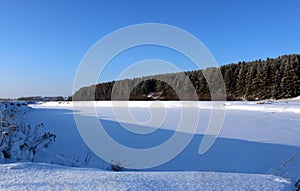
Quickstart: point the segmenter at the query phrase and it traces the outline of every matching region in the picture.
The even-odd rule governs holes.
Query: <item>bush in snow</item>
[[[300,191],[300,179],[295,183],[296,191]]]
[[[123,170],[124,168],[120,162],[118,161],[111,161],[111,167],[110,165],[111,170],[118,172]]]
[[[26,114],[23,110],[27,107],[23,104],[17,103],[10,103],[1,103],[0,111],[0,162],[1,160],[24,161],[33,161],[35,154],[40,150],[46,148],[55,141],[56,135],[52,133],[45,132],[43,123],[32,126],[32,125],[24,123],[24,118]]]

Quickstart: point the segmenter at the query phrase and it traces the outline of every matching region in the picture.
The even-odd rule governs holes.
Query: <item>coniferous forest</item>
[[[252,100],[273,99],[292,98],[300,95],[300,55],[295,54],[280,56],[274,59],[268,58],[265,60],[257,60],[249,62],[240,62],[233,64],[224,65],[219,68],[222,73],[226,90],[227,100]],[[216,68],[208,68],[203,70],[198,70],[181,73],[174,73],[151,76],[103,83],[79,89],[70,99],[77,101],[80,100],[162,100],[191,100],[191,89],[195,90],[199,100],[211,100],[211,96],[208,84],[206,80],[210,78]],[[188,77],[191,83],[187,83],[187,77]],[[182,90],[183,93],[178,93],[178,90]],[[181,76],[186,76],[185,78]]]

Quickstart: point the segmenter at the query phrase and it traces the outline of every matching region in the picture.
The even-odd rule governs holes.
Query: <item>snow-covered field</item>
[[[74,120],[72,102],[52,102],[30,105],[32,109],[27,110],[28,116],[25,122],[33,124],[44,123],[46,130],[53,132],[57,135],[56,142],[46,150],[37,153],[34,163],[27,163],[5,164],[0,165],[0,189],[7,190],[33,190],[37,189],[44,190],[136,190],[292,190],[294,182],[300,178],[300,99],[269,102],[234,102],[225,102],[221,104],[226,111],[223,125],[218,138],[212,147],[203,156],[198,153],[199,145],[210,119],[212,106],[211,102],[144,102],[135,101],[128,103],[129,110],[139,123],[134,125],[128,118],[116,118],[113,111],[112,102],[94,102],[98,118],[109,135],[121,144],[130,147],[140,149],[152,147],[160,144],[167,140],[176,130],[180,119],[182,107],[198,107],[200,112],[198,127],[194,136],[186,148],[172,160],[159,166],[144,170],[119,172],[108,172],[110,165],[92,153],[84,142],[79,133]],[[159,128],[142,124],[151,118],[156,109],[164,108],[165,114],[164,122]],[[128,125],[138,129],[142,128],[156,131],[146,136],[129,133],[123,129],[122,125]],[[75,111],[75,115],[89,118],[94,115],[86,112],[84,102],[82,102],[82,110]],[[186,122],[187,129],[180,129],[179,135],[183,136],[192,132],[189,126],[189,122]],[[125,102],[115,102],[114,106],[127,109]],[[61,165],[69,167],[56,166],[48,163]]]

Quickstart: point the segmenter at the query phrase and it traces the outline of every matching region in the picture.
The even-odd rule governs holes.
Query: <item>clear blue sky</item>
[[[16,97],[34,95],[71,95],[73,80],[76,70],[87,50],[96,42],[110,32],[129,25],[144,23],[162,23],[177,26],[191,33],[201,40],[209,49],[217,61],[219,65],[245,60],[246,61],[269,57],[276,57],[283,54],[300,53],[300,0],[253,0],[249,1],[237,0],[193,0],[178,1],[174,0],[129,0],[125,1],[107,0],[103,1],[79,0],[0,0],[0,97]],[[111,80],[124,68],[116,66],[111,66],[111,70],[107,69],[101,80],[106,81]],[[182,64],[180,69],[187,70],[194,69],[191,66]]]

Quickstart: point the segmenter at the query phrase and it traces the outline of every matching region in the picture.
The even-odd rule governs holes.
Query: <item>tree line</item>
[[[292,98],[300,95],[300,55],[294,54],[292,55],[284,55],[273,59],[269,58],[262,60],[261,59],[249,62],[239,62],[235,64],[230,64],[222,66],[218,68],[207,68],[202,70],[198,70],[185,72],[173,73],[136,78],[102,83],[82,88],[77,91],[70,99],[83,101],[92,100],[192,100],[196,97],[197,100],[212,100],[211,93],[208,81],[214,79],[215,72],[220,70],[223,77],[227,98],[227,100],[250,100],[273,99]],[[225,94],[221,90],[219,94]]]

